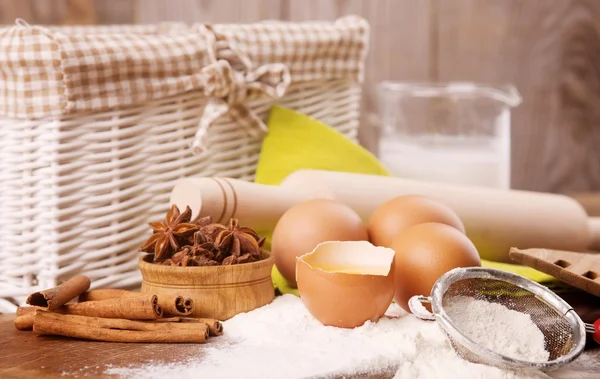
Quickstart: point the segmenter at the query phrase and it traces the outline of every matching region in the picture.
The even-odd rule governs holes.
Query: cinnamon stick
[[[16,329],[21,330],[31,330],[33,326],[34,317],[36,309],[42,309],[44,308],[33,306],[27,307],[18,307],[16,312],[16,316],[13,322]]]
[[[186,323],[201,323],[206,324],[209,329],[210,336],[219,336],[223,334],[223,325],[219,320],[207,318],[190,318],[174,317],[169,318],[164,318],[155,321],[158,322],[163,322]]]
[[[186,316],[190,315],[193,311],[193,303],[192,299],[186,299],[181,296],[171,296],[159,294],[158,297],[158,301],[162,308],[165,315]],[[94,301],[118,298],[129,296],[138,296],[142,293],[119,289],[97,289],[86,292],[79,296],[79,302]]]
[[[179,315],[186,316],[190,315],[193,311],[193,299],[185,299],[181,296],[177,296],[174,300],[169,299],[169,301],[165,301],[163,307],[165,314],[172,315]],[[160,301],[162,294],[159,298],[159,303],[162,301]]]
[[[138,292],[130,291],[122,289],[94,289],[96,290],[87,291],[81,294],[78,299],[78,302],[94,301],[110,299],[117,298],[125,296],[137,296],[142,293]]]
[[[35,292],[28,296],[26,303],[33,306],[45,307],[49,310],[53,310],[65,304],[89,289],[90,285],[90,279],[86,276],[80,275],[72,278],[66,281],[59,286],[42,291]]]
[[[35,311],[38,310],[47,310],[43,307],[33,306],[26,306],[24,307],[18,307],[16,312],[16,316],[14,321],[14,325],[17,329],[22,330],[31,330],[33,326]],[[66,311],[64,306],[50,311],[64,314]]]
[[[98,341],[113,342],[128,342],[137,343],[141,342],[168,343],[206,343],[209,334],[208,327],[202,324],[195,328],[172,326],[168,330],[160,324],[118,319],[101,319],[94,317],[58,314],[41,310],[35,311],[33,331],[41,335],[57,335]]]
[[[219,336],[223,334],[223,328],[222,324],[219,320],[206,318],[200,318],[199,320],[207,325],[211,336]]]
[[[198,330],[209,334],[208,326],[204,323],[183,323],[181,322],[167,323],[152,321],[135,321],[123,319],[107,318],[93,317],[65,314],[59,314],[51,312],[47,312],[46,318],[53,318],[56,322],[69,322],[86,326],[111,329],[146,331],[152,331],[161,330],[165,331],[180,330]]]
[[[142,320],[158,318],[162,316],[162,311],[160,305],[155,304],[153,296],[147,295],[140,295],[136,296],[128,296],[118,303],[113,299],[102,300],[66,305],[53,310],[58,313],[113,318],[128,318]],[[16,313],[16,317],[13,323],[16,328],[20,330],[28,330],[32,329],[34,320],[34,312],[37,310],[46,310],[46,308],[33,306],[27,307],[19,307]]]
[[[158,299],[156,295],[144,294],[136,296],[125,296],[117,298],[93,301],[89,301],[78,303],[65,305],[65,313],[76,315],[100,317],[105,318],[119,318],[135,320],[147,320],[156,319],[162,316],[163,312],[162,308],[158,303]]]

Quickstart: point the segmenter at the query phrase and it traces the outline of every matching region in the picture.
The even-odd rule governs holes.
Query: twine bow
[[[232,119],[247,130],[250,137],[257,137],[267,130],[265,123],[257,114],[248,107],[246,100],[260,94],[265,94],[276,99],[284,95],[291,81],[291,77],[287,66],[277,63],[267,64],[254,68],[248,58],[237,50],[235,44],[224,36],[217,33],[209,26],[200,26],[200,31],[207,45],[207,55],[210,63],[202,69],[201,77],[203,82],[204,93],[209,99],[199,124],[192,146],[194,153],[198,154],[205,151],[208,130],[219,118],[228,113]],[[227,49],[233,52],[233,57],[229,59],[217,59],[218,42],[225,43]]]

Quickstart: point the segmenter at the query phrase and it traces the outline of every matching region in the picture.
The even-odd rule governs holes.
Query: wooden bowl
[[[201,318],[214,318],[220,320],[226,320],[237,314],[250,311],[270,303],[274,298],[275,292],[271,277],[271,272],[274,261],[273,256],[269,255],[261,261],[236,265],[197,267],[184,267],[168,266],[151,263],[151,256],[142,257],[139,261],[139,267],[143,279],[141,287],[141,292],[170,295],[180,295],[186,298],[191,298],[194,302],[194,310],[191,316]]]

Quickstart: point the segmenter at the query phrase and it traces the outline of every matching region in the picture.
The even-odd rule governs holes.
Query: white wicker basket
[[[263,134],[251,134],[231,114],[226,113],[205,126],[205,154],[194,154],[190,146],[206,116],[205,107],[211,100],[201,88],[147,98],[143,101],[122,106],[98,107],[94,104],[70,108],[29,108],[23,113],[23,103],[30,99],[12,99],[23,94],[10,91],[26,85],[26,76],[15,77],[12,84],[0,76],[0,118],[0,312],[12,312],[30,292],[56,285],[76,274],[84,273],[92,279],[93,287],[131,287],[141,282],[137,267],[138,248],[148,235],[147,221],[164,217],[173,183],[180,178],[194,176],[223,176],[253,180]],[[363,20],[353,17],[330,23],[306,23],[299,26],[302,31],[308,30],[314,38],[301,41],[293,60],[299,65],[290,68],[291,82],[279,100],[263,95],[251,96],[244,104],[264,121],[272,105],[278,103],[318,119],[356,140],[359,114],[363,60],[367,50],[368,26]],[[353,61],[354,74],[333,75],[315,70],[302,54],[307,49],[318,48],[319,39],[328,38],[330,42],[358,46],[359,54],[345,56],[336,50],[319,52],[325,56],[331,53],[334,66],[344,59]],[[286,41],[288,28],[298,28],[297,24],[269,22],[265,24],[214,26],[236,41],[238,50],[251,52],[248,41],[264,43],[264,36],[276,31]],[[164,25],[153,27],[50,28],[43,32],[51,35],[97,34],[118,44],[122,31],[151,35]],[[25,43],[12,34],[7,38],[5,29],[0,31],[0,55],[16,43]],[[190,32],[188,28],[179,24],[171,26],[164,36]],[[260,52],[249,57],[254,65],[279,62],[257,62]],[[3,56],[14,65],[17,58],[9,52]],[[266,35],[254,27],[269,24]],[[310,75],[302,75],[302,67],[308,67]],[[35,90],[47,93],[49,89],[42,87]],[[224,49],[220,54],[226,57],[230,50]],[[126,103],[128,99],[120,99],[118,104]],[[235,38],[241,34],[249,38]]]

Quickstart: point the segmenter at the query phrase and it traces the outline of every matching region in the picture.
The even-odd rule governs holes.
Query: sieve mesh
[[[549,371],[573,360],[582,352],[585,341],[585,334],[583,323],[564,301],[544,287],[525,278],[499,270],[484,268],[454,269],[438,280],[432,292],[431,303],[438,322],[448,337],[452,346],[461,357],[472,362],[492,365],[504,368],[532,368]],[[451,319],[444,310],[457,296],[465,296],[480,300],[500,304],[510,309],[530,315],[532,320],[544,335],[545,347],[549,354],[549,360],[545,362],[529,362],[501,355],[478,345],[455,327]]]
[[[532,320],[545,336],[545,347],[550,356],[549,360],[554,360],[569,353],[573,347],[573,330],[570,324],[556,310],[534,294],[513,284],[498,280],[474,278],[457,281],[451,284],[442,297],[442,307],[447,306],[455,296],[468,296],[480,300],[500,304],[510,309],[531,315]]]

